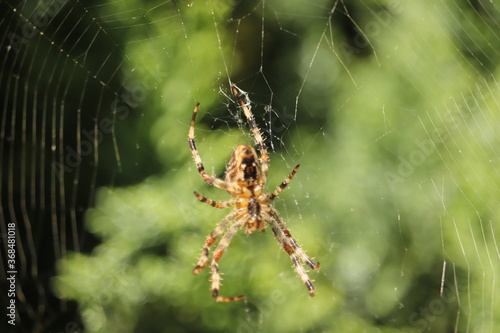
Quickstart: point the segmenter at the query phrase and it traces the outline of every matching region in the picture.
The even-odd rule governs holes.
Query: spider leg
[[[195,136],[194,132],[195,122],[196,117],[199,107],[200,103],[197,103],[194,109],[192,117],[189,131],[188,136],[188,140],[191,151],[194,159],[197,166],[198,171],[204,180],[209,184],[221,189],[226,190],[230,185],[226,182],[206,173],[205,169],[195,143]]]
[[[224,231],[228,224],[233,221],[237,213],[233,211],[223,219],[223,221],[217,225],[217,226],[207,237],[205,243],[203,247],[201,256],[197,264],[193,270],[193,274],[197,275],[208,265],[209,259],[210,247],[216,240]]]
[[[213,207],[223,209],[234,205],[235,204],[234,200],[230,200],[219,202],[212,200],[204,196],[203,196],[196,192],[194,192],[194,194],[199,201],[206,203]]]
[[[300,164],[298,164],[292,171],[286,179],[275,189],[269,197],[269,201],[273,201],[278,195],[278,194],[284,190],[292,179],[299,168],[300,166]]]
[[[233,84],[231,87],[233,93],[236,97],[248,121],[250,129],[252,132],[256,145],[258,145],[260,152],[260,156],[262,176],[262,183],[265,183],[267,179],[269,164],[269,157],[265,143],[261,133],[256,123],[255,119],[248,106],[251,103],[243,101],[240,95],[240,89]]]
[[[275,209],[271,207],[271,220],[275,221],[283,232],[289,241],[294,250],[296,251],[299,256],[308,266],[314,270],[318,269],[320,267],[320,263],[316,263],[312,261],[312,259],[308,257],[304,251],[298,244],[294,238],[293,238],[285,224],[281,219]]]
[[[299,246],[277,214],[277,213],[273,208],[267,220],[270,225],[277,239],[285,252],[287,252],[291,259],[295,270],[309,291],[309,296],[314,296],[316,293],[315,288],[312,282],[309,278],[306,271],[300,262],[299,258],[303,260],[308,266],[315,270],[319,268],[320,264],[312,261]]]
[[[241,295],[233,297],[224,297],[219,295],[219,291],[222,279],[219,272],[218,262],[222,256],[225,250],[229,245],[234,236],[241,227],[245,222],[245,219],[240,217],[228,230],[224,236],[222,237],[213,254],[213,258],[211,263],[212,283],[211,290],[212,288],[212,297],[218,302],[228,302],[240,300],[244,298],[244,295]]]

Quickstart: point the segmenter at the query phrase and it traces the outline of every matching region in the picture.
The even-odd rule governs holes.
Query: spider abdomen
[[[261,177],[260,164],[257,154],[254,148],[249,145],[237,145],[234,149],[227,167],[225,180],[228,182],[233,183],[245,182],[247,186],[250,186]]]

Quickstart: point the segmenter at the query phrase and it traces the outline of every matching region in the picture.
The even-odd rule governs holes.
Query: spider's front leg
[[[275,236],[284,250],[290,257],[293,263],[295,270],[308,290],[310,296],[314,296],[316,293],[315,288],[312,282],[309,278],[306,271],[300,262],[301,260],[314,270],[317,270],[321,265],[312,261],[299,246],[296,241],[291,235],[289,231],[274,209],[272,209],[267,220],[271,227]]]
[[[310,258],[306,254],[303,249],[299,246],[297,242],[292,236],[290,232],[283,221],[279,216],[276,210],[272,209],[271,214],[273,220],[277,224],[279,228],[282,232],[285,237],[284,241],[288,242],[291,247],[296,254],[298,254],[299,258],[312,269],[315,270],[319,269],[320,263],[316,263]]]
[[[229,245],[234,236],[241,227],[246,222],[240,217],[228,230],[219,243],[214,251],[213,258],[211,263],[212,281],[212,297],[218,302],[228,302],[240,300],[244,298],[244,295],[241,295],[233,297],[224,297],[219,295],[219,292],[222,278],[221,278],[219,270],[218,263],[224,252]]]
[[[209,261],[210,247],[216,240],[224,231],[229,223],[235,219],[237,213],[233,212],[224,218],[224,219],[207,237],[205,243],[203,247],[201,256],[197,264],[193,270],[193,274],[197,275],[207,266]]]

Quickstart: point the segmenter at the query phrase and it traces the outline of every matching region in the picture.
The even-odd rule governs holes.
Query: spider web
[[[1,31],[0,84],[3,95],[0,133],[1,175],[1,297],[6,313],[1,325],[5,332],[219,331],[254,332],[493,332],[500,324],[500,307],[496,276],[500,272],[499,223],[499,123],[500,89],[498,81],[500,9],[493,1],[287,1],[116,1],[106,2],[59,0],[36,1],[1,1]],[[267,190],[279,185],[298,162],[302,166],[275,206],[302,247],[322,264],[320,272],[309,272],[319,294],[311,300],[290,266],[289,259],[269,233],[236,236],[220,264],[224,274],[223,296],[246,294],[246,300],[230,304],[215,304],[210,297],[207,271],[197,276],[190,274],[205,237],[229,211],[219,211],[195,201],[193,189],[215,200],[227,200],[227,195],[205,185],[197,173],[186,140],[192,110],[196,102],[202,103],[196,130],[197,145],[207,170],[222,177],[233,146],[253,141],[244,117],[229,89],[231,83],[246,92],[272,157]]]

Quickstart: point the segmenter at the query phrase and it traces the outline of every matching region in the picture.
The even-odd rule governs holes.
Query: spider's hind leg
[[[205,181],[207,183],[221,189],[225,190],[229,187],[228,183],[213,176],[208,174],[205,170],[203,163],[196,146],[195,139],[195,123],[196,117],[199,107],[200,103],[197,103],[193,111],[190,127],[188,134],[188,142],[199,173]]]

